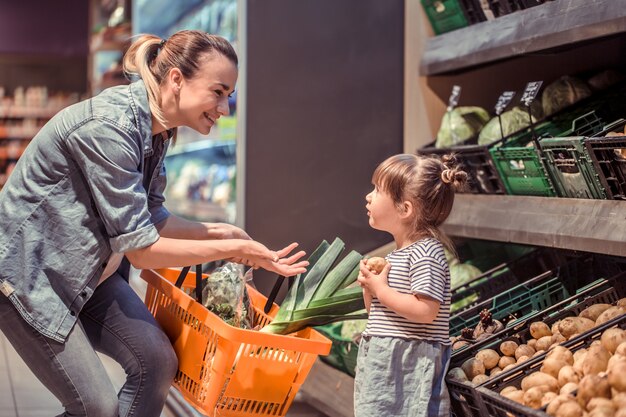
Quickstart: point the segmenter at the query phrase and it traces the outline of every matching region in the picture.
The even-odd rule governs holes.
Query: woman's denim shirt
[[[145,85],[141,80],[129,85],[109,88],[97,96],[64,109],[52,118],[31,141],[0,194],[0,291],[9,298],[26,321],[45,336],[63,343],[76,322],[80,311],[92,294],[112,252],[122,253],[151,245],[160,238],[155,225],[168,217],[170,213],[163,207],[165,182],[164,156],[169,142],[159,135],[152,137],[152,122]]]

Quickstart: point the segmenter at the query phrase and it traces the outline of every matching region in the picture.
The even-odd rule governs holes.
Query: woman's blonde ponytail
[[[149,106],[152,114],[161,125],[167,126],[167,122],[161,109],[161,103],[160,82],[163,80],[158,80],[151,68],[151,64],[153,63],[160,48],[163,48],[162,40],[156,36],[152,35],[141,35],[129,48],[125,55],[123,62],[123,67],[126,74],[136,74],[144,81],[149,99]]]

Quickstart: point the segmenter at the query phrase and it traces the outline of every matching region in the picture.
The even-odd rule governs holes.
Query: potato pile
[[[559,344],[626,313],[626,298],[622,298],[615,306],[608,304],[597,304],[590,306],[574,317],[567,317],[549,326],[542,321],[531,323],[529,330],[532,337],[524,345],[512,340],[502,342],[497,350],[484,348],[462,364],[460,368],[452,368],[448,375],[453,379],[480,384],[499,373],[510,369],[537,355],[548,352],[539,371],[525,377],[521,382],[521,388],[509,386],[501,390],[500,394],[512,400],[536,409],[546,406],[548,414],[558,417],[626,417],[626,330],[611,328],[604,331],[600,339],[593,342],[589,347],[573,352]]]
[[[563,346],[555,346],[547,354],[540,371],[531,374],[522,379],[520,388],[513,386],[506,387],[499,392],[502,396],[535,409],[547,406],[546,413],[556,417],[626,417],[626,330],[611,327],[603,332],[600,339],[595,341],[587,348],[582,348],[573,352]]]

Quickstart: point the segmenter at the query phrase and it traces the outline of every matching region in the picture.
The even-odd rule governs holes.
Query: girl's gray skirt
[[[450,417],[450,401],[446,384],[444,379],[448,369],[451,351],[450,346],[421,340],[411,340],[393,337],[363,336],[360,342],[356,370],[354,400],[355,417]]]

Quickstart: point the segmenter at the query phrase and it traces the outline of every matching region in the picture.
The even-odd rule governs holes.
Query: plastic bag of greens
[[[252,275],[250,270],[244,275],[242,265],[229,262],[220,267],[216,268],[210,275],[208,279],[204,280],[202,295],[202,304],[210,311],[217,315],[228,324],[235,327],[246,329],[251,329],[253,325],[252,309],[246,287],[248,281],[252,282]]]
[[[459,144],[475,136],[482,128],[486,124],[490,117],[488,112],[483,108],[472,106],[460,106],[449,112],[445,113],[442,119],[440,128],[437,134],[435,148],[448,148]]]

